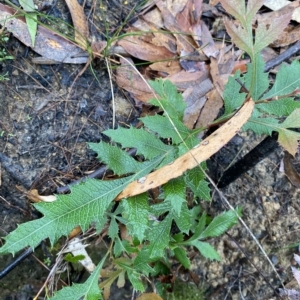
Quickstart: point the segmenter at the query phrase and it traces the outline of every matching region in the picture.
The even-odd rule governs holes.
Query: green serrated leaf
[[[287,95],[291,93],[300,87],[300,63],[298,60],[294,60],[290,65],[284,64],[281,67],[277,74],[275,82],[273,86],[270,91],[265,94],[262,98],[263,99],[270,99],[275,97]]]
[[[236,27],[232,22],[228,20],[224,20],[224,23],[226,27],[227,31],[230,36],[232,40],[237,46],[238,47],[246,52],[247,52],[252,58],[254,53],[253,49],[253,45],[252,36],[246,29],[241,27],[241,26]]]
[[[180,143],[189,136],[190,132],[190,131],[182,122],[177,119],[171,119],[171,120],[163,116],[157,115],[153,116],[147,116],[139,119],[144,123],[145,126],[154,132],[155,132],[162,138],[171,138],[172,140],[172,144],[175,145]]]
[[[298,108],[297,108],[286,118],[284,122],[280,124],[281,126],[279,127],[284,128],[299,128],[300,126],[300,109]]]
[[[119,257],[123,252],[126,253],[130,254],[131,253],[136,253],[138,252],[137,248],[130,245],[129,241],[125,240],[120,240],[120,239],[118,236],[115,240],[114,249],[114,253],[115,257]]]
[[[170,211],[171,211],[178,216],[180,216],[182,204],[186,202],[186,188],[185,183],[182,177],[178,178],[176,178],[171,180],[163,186],[165,201],[169,202],[169,207]]]
[[[122,175],[127,174],[134,173],[138,171],[142,168],[142,163],[138,162],[127,153],[116,146],[113,146],[101,141],[100,143],[89,143],[89,147],[98,154],[98,159],[107,165],[109,169],[110,169],[117,175]]]
[[[298,150],[298,145],[299,145],[298,141],[300,140],[300,133],[291,130],[283,129],[279,129],[278,132],[279,132],[278,141],[280,145],[292,155],[293,155],[294,157]]]
[[[157,260],[157,258],[150,258],[150,252],[148,248],[149,247],[143,247],[141,251],[138,254],[134,261],[133,265],[135,269],[136,270],[148,276],[149,274],[154,272],[153,268],[151,268],[148,264]]]
[[[287,13],[276,18],[272,18],[270,24],[270,19],[258,22],[258,24],[257,28],[255,32],[255,42],[254,49],[255,53],[258,53],[278,38],[278,37],[283,31],[291,20],[291,13]]]
[[[248,121],[242,128],[245,131],[250,129],[251,130],[260,135],[264,134],[271,135],[272,133],[272,131],[278,131],[279,125],[278,127],[278,122],[276,119],[270,118],[263,118],[251,117]]]
[[[256,105],[256,108],[268,114],[278,116],[278,117],[287,116],[291,114],[296,108],[300,108],[300,102],[296,101],[292,98],[284,98],[282,99],[269,101],[265,103],[261,103]]]
[[[182,264],[184,268],[189,269],[191,264],[189,258],[188,258],[186,250],[180,247],[178,247],[174,249],[174,253],[177,260]]]
[[[68,235],[71,230],[77,226],[81,227],[84,232],[92,222],[95,222],[97,230],[99,223],[103,224],[102,220],[105,218],[105,214],[107,209],[114,198],[131,182],[146,175],[161,162],[161,158],[151,162],[141,170],[134,175],[124,178],[111,181],[101,181],[93,179],[89,179],[78,185],[71,187],[71,194],[65,195],[58,195],[56,201],[49,203],[40,203],[34,205],[44,216],[43,218],[20,225],[17,229],[4,238],[6,242],[0,249],[0,253],[14,253],[28,246],[34,248],[43,240],[48,237],[52,245],[59,238],[64,235]]]
[[[110,220],[108,231],[108,233],[109,237],[113,240],[117,237],[119,232],[119,228],[115,218],[113,216]]]
[[[260,54],[257,54],[256,57],[252,63],[247,64],[247,72],[244,77],[245,79],[245,85],[247,89],[251,92],[251,96],[254,101],[255,101],[259,100],[261,95],[266,91],[269,85],[268,74],[269,73],[264,73],[264,70],[265,64]]]
[[[211,198],[209,185],[207,181],[205,181],[205,176],[201,168],[193,168],[195,169],[188,170],[185,174],[184,176],[186,185],[191,189],[195,196],[200,198],[200,199],[209,201]],[[202,163],[201,166],[205,171],[206,167],[205,163]]]
[[[186,105],[183,99],[181,94],[177,92],[177,87],[168,80],[159,79],[154,81],[149,81],[150,85],[160,97],[159,101],[156,99],[152,99],[148,102],[161,108],[167,116],[173,119],[177,119],[182,120],[184,112]]]
[[[130,281],[134,289],[134,290],[142,292],[144,292],[145,288],[142,282],[140,274],[134,271],[127,271],[127,274]]]
[[[125,218],[128,220],[128,223],[126,224],[128,232],[133,238],[137,238],[141,242],[145,236],[145,232],[149,226],[149,212],[150,208],[148,202],[148,197],[146,193],[144,193],[128,199],[124,199],[121,204],[124,209],[123,216]]]
[[[230,211],[225,212],[215,217],[202,233],[200,234],[199,239],[204,239],[210,237],[214,237],[219,236],[225,232],[227,230],[237,223],[238,217],[237,219],[236,213],[238,213],[238,211],[234,212],[230,210]]]
[[[89,227],[92,222],[102,218],[111,202],[123,189],[125,185],[126,179],[121,179],[114,181],[99,181],[92,179],[71,188],[72,193],[69,195],[58,195],[56,201],[49,203],[40,203],[34,205],[44,216],[43,218],[20,225],[17,229],[4,238],[7,242],[0,249],[0,253],[14,253],[27,246],[34,248],[44,239],[49,237],[52,246],[55,241],[63,235],[67,235],[74,228],[79,225],[84,232]]]
[[[203,213],[200,218],[194,230],[194,234],[187,240],[182,243],[184,245],[190,245],[192,241],[194,241],[198,239],[203,231],[205,227],[207,219],[207,217],[206,213]]]
[[[72,286],[63,288],[63,289],[57,292],[54,296],[49,299],[54,300],[63,300],[61,299],[68,300],[96,300],[103,299],[102,294],[99,288],[98,283],[99,278],[100,274],[100,271],[107,256],[107,254],[100,262],[96,268],[84,284],[78,284],[74,283]]]
[[[298,149],[298,142],[300,139],[300,133],[290,130],[287,129],[290,128],[299,128],[300,126],[300,109],[298,108],[294,110],[290,116],[288,116],[284,122],[280,124],[279,123],[280,127],[277,131],[279,132],[278,141],[282,147],[288,151],[291,155],[295,156],[296,153]]]
[[[245,26],[245,22],[244,22],[246,14],[246,10],[245,1],[243,0],[220,0],[220,2],[225,10],[230,14],[236,18],[238,20]]]
[[[208,243],[200,241],[195,240],[193,241],[192,241],[191,245],[197,248],[200,253],[206,258],[213,260],[215,260],[220,261],[221,259],[219,255],[213,247]]]
[[[181,211],[180,215],[176,214],[177,213],[173,214],[173,218],[180,231],[187,234],[189,231],[191,227],[191,214],[187,206],[187,202],[183,203],[181,207]]]
[[[123,148],[137,148],[137,155],[143,155],[147,159],[151,159],[160,155],[165,155],[173,152],[173,147],[166,145],[152,134],[148,132],[142,128],[139,129],[131,127],[132,128],[127,129],[119,127],[119,128],[114,130],[110,129],[105,131],[104,134],[108,136],[116,142],[121,144]]]
[[[246,21],[244,21],[248,24],[252,24],[252,19],[253,19],[255,15],[262,6],[264,4],[265,0],[248,0],[247,6]]]
[[[223,95],[224,103],[225,110],[224,115],[225,116],[233,112],[241,106],[244,102],[246,97],[246,93],[239,93],[241,86],[237,81],[236,79],[240,79],[243,83],[243,80],[240,75],[240,71],[237,71],[234,75],[233,77],[229,77],[228,82],[225,87]]]
[[[164,256],[164,252],[168,245],[170,240],[170,230],[172,222],[172,215],[168,214],[163,221],[157,223],[148,230],[147,235],[147,239],[148,239],[150,243],[148,247],[149,253],[149,257],[152,258],[162,257]]]

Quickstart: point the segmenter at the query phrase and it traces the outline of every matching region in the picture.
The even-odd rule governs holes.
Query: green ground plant
[[[135,181],[142,183],[150,173],[172,164],[192,149],[199,146],[198,133],[205,128],[190,131],[182,122],[185,106],[181,95],[169,81],[158,80],[148,82],[157,96],[150,102],[162,110],[163,114],[140,118],[144,128],[119,128],[103,132],[112,142],[89,143],[89,147],[97,153],[99,160],[107,165],[116,175],[116,180],[101,180],[89,179],[71,188],[71,193],[66,195],[58,195],[56,201],[49,203],[38,203],[33,206],[44,215],[42,218],[23,224],[4,238],[5,243],[0,249],[0,254],[15,253],[26,247],[35,248],[43,240],[48,238],[53,246],[59,238],[69,234],[78,225],[84,233],[91,225],[97,233],[107,230],[110,241],[110,246],[107,254],[99,263],[85,283],[72,285],[56,292],[51,299],[102,299],[102,288],[107,292],[114,280],[124,284],[124,278],[128,279],[136,291],[145,292],[147,277],[157,278],[161,274],[170,272],[171,260],[176,260],[187,270],[190,266],[188,251],[190,247],[196,248],[205,259],[220,260],[220,256],[210,243],[210,239],[221,235],[235,224],[241,216],[241,209],[230,210],[212,218],[199,208],[199,201],[210,201],[210,190],[206,177],[206,166],[204,161],[195,168],[186,171],[182,176],[172,179],[159,188],[160,194],[155,200],[147,192],[115,202],[116,197],[131,183]],[[243,127],[244,130],[252,130],[258,134],[271,134],[273,130],[278,132],[281,145],[291,153],[295,154],[300,134],[290,129],[300,127],[300,103],[295,100],[300,83],[300,64],[296,60],[290,65],[283,65],[279,71],[273,84],[269,80],[268,73],[264,73],[264,63],[259,52],[276,38],[291,17],[286,15],[274,20],[268,28],[265,24],[258,24],[254,38],[252,31],[252,20],[264,1],[249,1],[246,8],[245,1],[221,0],[222,6],[241,23],[237,28],[231,21],[226,21],[227,30],[238,47],[248,53],[251,59],[246,74],[237,73],[229,79],[224,92],[224,115],[214,123],[228,122],[239,113],[244,104],[254,100],[255,107],[251,117]],[[110,277],[99,285],[99,274],[107,257],[114,270]],[[123,238],[119,231],[122,224],[126,227],[129,238]],[[136,157],[131,157],[125,150],[127,148],[136,148]],[[187,197],[191,200],[194,205],[188,206]],[[249,92],[240,92],[242,86]]]
[[[9,38],[3,34],[1,35],[0,36],[0,62],[5,62],[6,60],[10,60],[14,59],[14,57],[8,54],[6,50],[4,45],[8,42]],[[5,73],[0,75],[0,81],[7,81],[9,80],[8,75],[8,73]]]

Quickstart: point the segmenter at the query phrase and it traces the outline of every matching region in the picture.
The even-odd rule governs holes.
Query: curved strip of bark
[[[216,131],[188,152],[181,156],[172,163],[165,166],[151,173],[145,177],[139,179],[131,183],[119,194],[115,200],[118,200],[140,194],[163,184],[174,178],[181,176],[184,172],[197,166],[202,162],[205,161],[218,151],[231,140],[234,135],[238,132],[251,116],[254,106],[254,101],[250,98],[235,115]]]

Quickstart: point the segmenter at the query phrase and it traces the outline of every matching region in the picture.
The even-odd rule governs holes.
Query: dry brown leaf
[[[285,150],[284,161],[284,170],[285,174],[293,185],[299,188],[300,186],[300,176],[294,168],[291,162],[291,159],[293,159],[293,156],[289,153],[286,151]]]
[[[196,46],[191,36],[190,35],[190,31],[184,31],[178,24],[175,17],[169,9],[169,8],[166,1],[164,1],[160,0],[156,2],[156,5],[159,9],[161,13],[163,18],[164,26],[167,29],[172,33],[173,33],[177,41],[177,53],[180,53],[180,51],[184,50],[187,52],[191,52],[195,50]]]
[[[199,84],[208,77],[208,73],[203,71],[199,71],[191,73],[187,72],[183,70],[178,73],[167,77],[167,79],[177,86],[178,89],[183,91],[188,88],[194,85]]]
[[[20,17],[13,17],[18,12],[10,7],[0,3],[0,24],[4,27],[10,32],[18,39],[27,46],[32,48],[35,52],[51,60],[67,63],[82,64],[88,62],[88,53],[79,48],[77,45],[55,32],[55,33],[48,29],[40,25],[38,25],[36,37],[35,42],[35,46],[33,47],[26,23],[24,18]]]
[[[225,46],[227,47],[222,46],[218,55],[217,59],[211,57],[210,69],[210,73],[215,87],[219,93],[221,97],[222,97],[225,85],[235,66],[235,60],[241,53],[241,51],[237,51],[235,52],[231,51],[232,47],[230,46]]]
[[[299,1],[293,1],[293,2],[285,0],[265,0],[264,5],[272,10],[277,11],[282,10],[286,10],[286,13],[290,11],[287,10],[291,10],[293,12],[292,16],[292,20],[297,21],[299,24],[300,22],[300,14]]]
[[[159,12],[158,8],[154,8],[154,9],[149,11],[149,12],[142,16],[143,19],[149,23],[147,24],[152,24],[158,28],[163,28],[163,20],[160,11]],[[136,27],[136,22],[132,25],[135,27]],[[140,27],[139,29],[141,30]]]
[[[210,5],[215,6],[219,3],[220,0],[210,0],[209,3]]]
[[[218,48],[217,48],[208,28],[207,28],[206,24],[202,21],[201,21],[196,24],[193,25],[191,29],[193,34],[192,35],[193,38],[198,45],[205,54],[208,57],[212,57],[216,58],[218,56],[219,52]]]
[[[167,62],[169,61],[165,61],[161,62],[158,62],[154,63],[149,66],[149,69],[163,73],[167,76],[168,75],[172,75],[176,74],[182,70],[182,69],[178,61],[173,61]]]
[[[139,297],[135,300],[163,300],[160,296],[154,293],[144,293],[146,294],[143,294]]]
[[[154,97],[152,90],[148,86],[145,82],[137,72],[132,66],[134,65],[133,61],[129,58],[126,59],[122,58],[120,60],[121,66],[118,67],[116,73],[116,81],[119,86],[124,89],[131,93],[134,98],[138,100],[143,102],[147,102]],[[131,66],[129,62],[132,64]]]
[[[187,105],[187,107],[184,113],[183,121],[186,126],[190,129],[193,129],[199,117],[201,111],[205,103],[207,98],[205,96],[209,91],[213,89],[212,81],[208,78],[204,80],[202,80],[202,78],[200,83],[190,87],[184,91],[182,95]]]
[[[151,41],[154,35],[148,33],[149,41],[145,42],[146,34],[142,34],[140,35],[134,35],[128,36],[118,41],[118,45],[122,46],[130,55],[136,58],[146,61],[154,62],[155,61],[170,59],[174,58],[175,54],[163,46],[158,46],[154,45]]]
[[[205,126],[209,124],[214,121],[217,117],[220,110],[223,106],[223,99],[215,88],[209,92],[206,96],[207,100],[202,110],[201,111],[200,116],[195,126],[195,128],[200,128]]]
[[[76,1],[78,0],[65,0],[70,12],[72,18],[73,24],[75,31],[75,39],[76,43],[81,46],[85,49],[87,46],[87,40],[89,37],[89,30],[87,20],[84,11],[83,7]]]
[[[27,198],[31,201],[36,203],[41,202],[52,202],[56,200],[56,196],[55,195],[51,195],[45,196],[39,195],[38,191],[37,189],[33,189],[27,192],[26,193]]]
[[[296,26],[298,27],[290,26],[288,26],[280,36],[279,38],[274,41],[271,45],[271,46],[276,47],[284,47],[296,42],[300,40],[300,25]]]
[[[190,129],[193,129],[199,117],[201,111],[206,101],[206,97],[200,97],[202,98],[197,98],[194,102],[189,104],[185,110],[184,115],[183,122],[186,127]],[[188,96],[188,98],[193,91],[193,88],[187,88],[183,94],[184,98],[187,94]]]
[[[254,101],[250,98],[233,117],[208,137],[192,149],[174,161],[174,162],[163,167],[138,180],[131,183],[117,196],[115,200],[119,200],[140,194],[154,188],[162,185],[172,179],[181,176],[186,171],[198,166],[201,162],[205,161],[222,148],[226,144],[230,141],[230,140],[240,129],[247,121],[251,115],[254,107]]]

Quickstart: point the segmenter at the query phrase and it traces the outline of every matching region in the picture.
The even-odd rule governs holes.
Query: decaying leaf
[[[287,12],[288,10],[292,11],[292,20],[297,21],[299,24],[300,22],[300,13],[299,2],[297,1],[279,0],[265,0],[264,3],[265,6],[274,11],[285,11]]]
[[[129,184],[115,199],[118,200],[140,194],[154,188],[162,185],[172,179],[181,176],[186,171],[195,167],[210,157],[225,145],[240,129],[247,121],[251,115],[254,107],[254,103],[252,99],[249,99],[237,113],[221,127],[195,147],[177,159],[172,163],[165,166],[136,181]]]
[[[75,30],[75,41],[81,46],[85,49],[87,46],[87,40],[89,36],[89,30],[88,25],[83,8],[77,1],[78,0],[65,0],[71,14],[74,28]]]
[[[36,203],[41,202],[52,202],[56,200],[56,196],[54,195],[50,195],[46,196],[40,195],[39,194],[37,189],[33,189],[27,192],[26,191],[26,195],[31,201]]]
[[[88,245],[88,244],[83,245],[82,241],[78,238],[73,238],[68,244],[66,248],[64,248],[63,253],[66,253],[71,252],[75,257],[81,255],[85,256],[84,257],[83,259],[79,260],[79,263],[90,273],[92,273],[95,269],[96,267],[85,249]]]
[[[12,8],[1,3],[0,4],[0,24],[6,28],[10,32],[18,39],[27,46],[32,48],[35,52],[49,59],[60,62],[79,64],[86,63],[88,60],[88,53],[79,48],[79,47],[64,37],[40,25],[38,27],[34,47],[32,46],[32,42],[31,37],[28,31],[26,23],[24,18],[20,17],[12,17],[19,12]]]
[[[154,293],[146,293],[142,295],[135,300],[163,300],[160,296]]]
[[[287,152],[285,152],[284,159],[284,170],[285,174],[293,185],[299,188],[300,186],[300,176],[295,169],[292,164],[291,161],[293,158],[291,154]]]
[[[195,126],[195,128],[199,128],[203,127],[212,122],[216,119],[218,115],[220,110],[223,106],[224,105],[222,97],[220,95],[215,88],[214,89],[208,92],[206,96],[207,100],[202,110],[201,111],[199,118]]]
[[[148,102],[152,97],[153,99],[153,94],[151,90],[144,80],[141,77],[133,66],[134,66],[132,59],[128,58],[120,58],[121,67],[120,65],[117,69],[116,76],[116,81],[118,85],[126,90],[131,93],[134,99],[144,102]]]
[[[171,52],[166,48],[163,46],[159,46],[155,45],[150,42],[146,42],[144,37],[141,35],[130,35],[123,39],[118,42],[118,44],[124,48],[130,55],[139,59],[147,61],[154,61],[170,59],[174,58],[175,54],[175,53]]]

